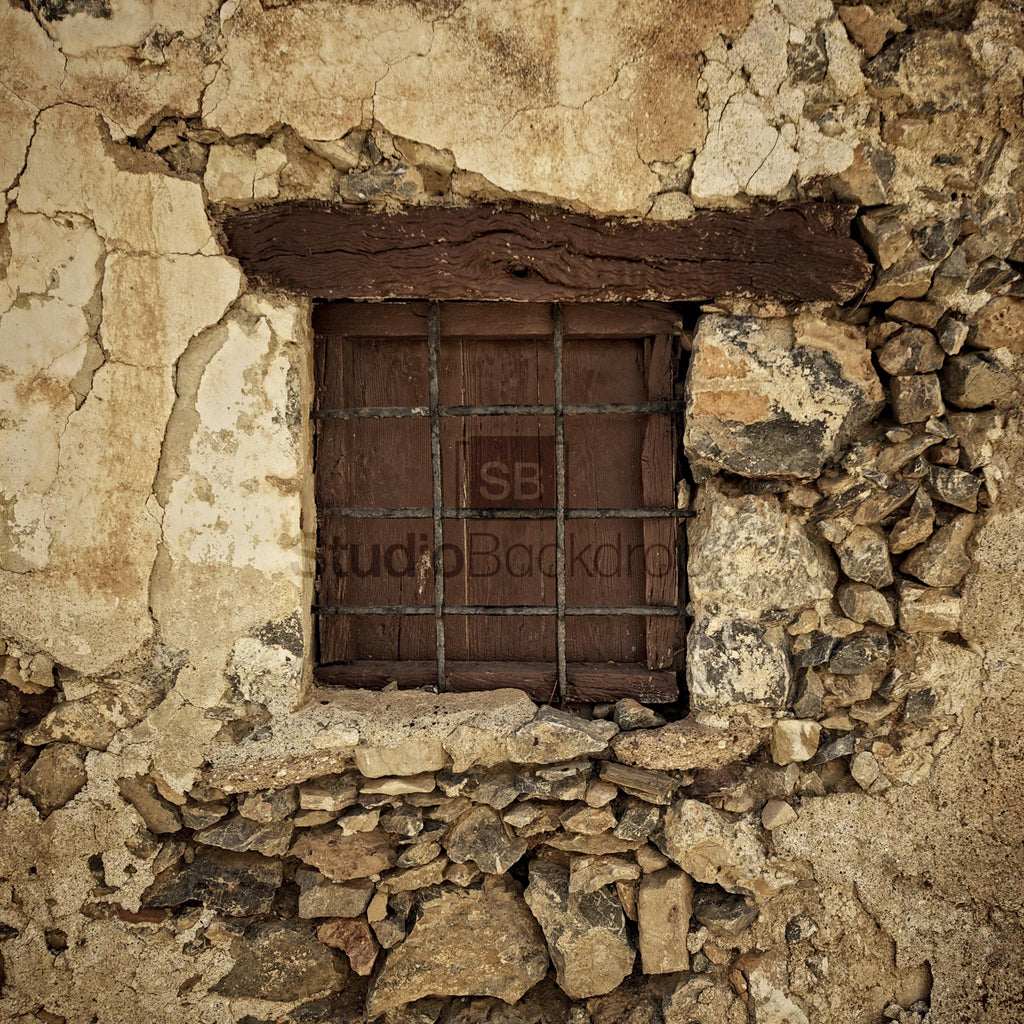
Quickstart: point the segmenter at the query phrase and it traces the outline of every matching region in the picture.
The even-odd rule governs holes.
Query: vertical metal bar
[[[567,692],[566,647],[566,628],[565,619],[566,597],[565,505],[566,501],[566,475],[564,437],[563,370],[563,316],[560,307],[556,302],[553,307],[554,408],[555,428],[556,530],[557,673],[558,692],[561,699],[565,699]]]
[[[429,401],[433,500],[433,556],[436,652],[436,657],[439,693],[446,691],[444,608],[444,549],[443,504],[441,460],[441,424],[439,390],[440,334],[440,319],[439,304],[435,301],[430,304],[428,315]]]

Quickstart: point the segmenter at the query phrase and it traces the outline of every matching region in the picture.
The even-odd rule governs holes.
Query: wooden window
[[[316,440],[318,681],[369,688],[433,685],[453,692],[515,685],[540,700],[607,700],[629,695],[650,702],[676,700],[682,638],[682,532],[675,500],[678,473],[680,325],[671,308],[649,304],[449,303],[321,304],[316,310]]]

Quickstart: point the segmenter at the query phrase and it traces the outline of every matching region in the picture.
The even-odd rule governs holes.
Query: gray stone
[[[863,333],[851,325],[806,315],[785,319],[704,315],[697,325],[686,383],[687,404],[684,443],[689,463],[705,475],[721,470],[751,477],[789,475],[811,477],[819,474],[825,462],[844,447],[856,429],[873,419],[882,406],[883,392],[871,364]]]
[[[499,810],[503,809],[511,804],[521,791],[518,785],[519,774],[516,770],[496,769],[481,773],[457,773],[449,769],[445,769],[437,773],[437,784],[447,796],[464,796],[478,803],[484,803]]]
[[[607,993],[618,986],[632,971],[635,953],[627,933],[625,916],[618,900],[607,888],[588,893],[569,894],[570,873],[568,869],[550,860],[535,858],[531,863],[525,898],[544,933],[554,966],[558,985],[573,999],[583,999]]]
[[[793,714],[799,719],[816,719],[823,713],[824,687],[819,675],[812,670],[806,670],[800,677],[797,684],[796,695],[792,705]]]
[[[541,931],[514,886],[508,883],[483,889],[439,889],[422,899],[418,919],[404,941],[389,952],[367,996],[366,1013],[371,1018],[427,996],[492,996],[514,1004],[547,974],[548,957]]]
[[[407,806],[402,806],[381,813],[378,820],[379,826],[382,830],[392,835],[404,838],[410,838],[420,834],[423,830],[424,825],[422,813],[418,809]]]
[[[228,804],[221,802],[201,803],[190,800],[179,809],[183,823],[186,827],[196,830],[204,829],[222,819],[228,812]]]
[[[621,812],[613,833],[618,838],[633,842],[641,842],[647,840],[659,823],[661,813],[659,809],[646,803],[634,800]]]
[[[945,354],[930,331],[917,327],[908,327],[900,330],[888,340],[876,354],[880,366],[886,372],[893,375],[926,373],[940,369],[944,363]]]
[[[488,874],[503,874],[525,854],[528,843],[510,832],[494,809],[484,806],[477,806],[468,810],[451,825],[442,842],[450,859],[458,863],[473,862],[482,871]]]
[[[886,518],[912,498],[917,490],[917,484],[913,481],[900,481],[891,487],[870,496],[857,507],[853,515],[854,525],[876,525]]]
[[[863,623],[873,622],[885,627],[895,626],[895,618],[892,607],[884,594],[864,583],[844,583],[838,588],[836,596],[841,609],[846,616],[856,622]]]
[[[638,942],[643,972],[648,975],[673,973],[688,970],[690,965],[686,941],[689,929],[694,889],[692,879],[684,872],[672,867],[666,868],[644,875],[639,887],[637,902]]]
[[[811,633],[798,636],[793,640],[792,659],[794,666],[801,668],[817,667],[827,662],[836,644],[837,638],[832,634],[816,631]]]
[[[263,791],[247,794],[239,800],[238,811],[242,816],[262,823],[279,822],[290,816],[298,807],[298,791],[294,785],[280,789]]]
[[[176,832],[183,826],[177,808],[159,795],[152,783],[144,779],[131,779],[123,778],[118,781],[118,787],[123,797],[130,802],[145,822],[147,829],[156,834],[162,834]]]
[[[326,826],[303,831],[294,844],[291,853],[305,863],[317,868],[333,881],[343,881],[372,877],[393,866],[396,859],[396,853],[388,837],[379,832],[361,833],[345,836],[337,828]]]
[[[364,913],[375,891],[374,884],[367,880],[345,883],[332,882],[317,871],[300,869],[295,872],[295,880],[300,887],[299,904],[299,916],[304,919],[315,918],[347,918],[356,917]]]
[[[853,754],[856,748],[856,738],[851,732],[840,736],[822,746],[808,763],[811,766],[830,762]]]
[[[941,376],[943,393],[947,401],[961,409],[976,409],[991,405],[1001,405],[1011,396],[1016,386],[1016,377],[994,357],[986,353],[975,353],[971,352],[951,357],[946,363]]]
[[[584,719],[576,715],[547,706],[539,709],[533,720],[520,727],[507,741],[509,757],[515,763],[552,763],[603,752],[611,738],[620,730],[613,722]]]
[[[947,355],[955,355],[960,352],[971,328],[965,323],[955,318],[951,318],[943,325],[938,337],[938,343]]]
[[[695,894],[693,909],[695,919],[715,934],[734,937],[740,934],[752,925],[759,913],[756,905],[744,896],[726,892],[717,887],[701,887]]]
[[[724,493],[720,482],[712,480],[700,487],[695,503],[696,515],[688,525],[688,579],[690,600],[703,609],[755,621],[782,609],[799,608],[831,597],[836,581],[836,566],[828,547],[812,537],[798,517],[786,513],[775,495],[742,495],[731,497]]]
[[[888,586],[894,581],[886,538],[880,529],[866,526],[857,526],[835,547],[844,573],[854,581],[864,583],[876,588]]]
[[[750,703],[778,709],[785,708],[789,698],[792,677],[785,634],[782,628],[702,615],[694,621],[689,633],[687,648],[687,679],[692,708],[699,710],[721,709],[740,703]]]
[[[928,471],[928,484],[931,494],[939,500],[970,512],[977,511],[977,500],[981,481],[971,473],[950,467],[934,465]]]
[[[317,940],[309,928],[278,921],[257,924],[253,935],[232,942],[231,953],[235,961],[231,971],[213,987],[212,992],[231,998],[256,998],[279,1002],[287,1002],[307,998],[333,990],[344,980],[344,975],[335,958],[325,946]]]
[[[959,585],[971,565],[967,552],[967,544],[976,523],[976,515],[961,514],[935,532],[927,543],[913,550],[904,560],[901,566],[902,571],[931,586],[942,587],[951,587]]]
[[[42,750],[31,767],[21,778],[21,792],[30,799],[44,818],[65,805],[83,788],[87,780],[84,764],[85,752],[82,748],[70,743],[53,743]]]
[[[888,637],[884,630],[871,627],[841,641],[838,645],[828,666],[832,673],[840,675],[853,675],[875,671],[887,666],[892,658],[892,647]]]
[[[294,829],[290,822],[276,822],[262,823],[236,814],[196,834],[195,838],[198,842],[237,852],[255,852],[270,856],[281,856],[287,853]]]
[[[590,775],[593,769],[590,761],[584,762],[573,762],[548,769],[541,769],[534,772],[523,772],[517,775],[515,784],[519,795],[540,799],[550,799],[567,801],[584,799]]]
[[[280,861],[270,860],[256,854],[240,854],[212,849],[199,852],[191,864],[171,868],[159,874],[140,900],[143,907],[172,907],[191,902],[200,902],[208,908],[229,916],[246,916],[269,913],[275,895],[282,882],[283,870]]]
[[[923,422],[930,417],[943,415],[945,408],[938,376],[933,373],[905,376],[895,376],[890,381],[890,400],[895,420],[902,424]]]

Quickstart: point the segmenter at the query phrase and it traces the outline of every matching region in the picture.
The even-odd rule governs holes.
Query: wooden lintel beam
[[[849,301],[865,287],[872,269],[866,253],[851,236],[852,206],[816,203],[765,210],[703,212],[686,221],[645,223],[527,207],[412,208],[396,215],[315,202],[289,202],[227,215],[221,220],[228,247],[254,282],[318,298],[550,301],[704,301],[741,296],[787,302]]]

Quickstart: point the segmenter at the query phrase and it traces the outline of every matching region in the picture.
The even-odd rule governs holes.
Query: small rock
[[[691,878],[684,872],[672,867],[667,867],[659,871],[644,875],[640,884],[637,902],[637,916],[640,952],[643,972],[648,975],[673,973],[688,970],[690,965],[686,942],[691,914],[694,887]]]
[[[611,739],[619,730],[615,723],[598,720],[585,720],[576,715],[547,706],[539,709],[533,720],[520,727],[507,741],[510,759],[517,763],[552,763],[603,752]]]
[[[295,879],[300,888],[299,903],[299,917],[304,919],[317,918],[351,918],[360,916],[365,912],[375,890],[372,881],[361,881],[346,883],[332,882],[316,871],[300,869],[295,872]]]
[[[204,829],[224,818],[228,811],[228,805],[224,802],[199,803],[189,800],[180,810],[182,822],[186,827],[196,830]]]
[[[967,542],[973,531],[977,517],[969,514],[961,514],[935,532],[927,543],[913,550],[904,560],[901,566],[902,571],[931,586],[940,587],[951,587],[959,585],[971,565],[966,550]]]
[[[980,480],[972,474],[961,470],[936,465],[929,467],[928,484],[931,494],[939,500],[970,512],[977,511],[977,500],[980,487]]]
[[[302,783],[299,788],[299,806],[304,810],[317,810],[337,813],[355,803],[358,793],[358,788],[350,776],[336,775],[315,779]]]
[[[932,516],[909,516],[895,524],[890,532],[889,541],[890,551],[894,554],[906,552],[923,543],[931,536],[934,528],[934,520]]]
[[[479,890],[469,889],[439,890],[421,901],[419,916],[405,940],[389,952],[367,996],[366,1013],[371,1018],[426,996],[474,995],[491,996],[513,1004],[546,975],[549,961],[541,930],[512,885]]]
[[[875,525],[879,523],[904,504],[916,493],[918,486],[914,481],[907,480],[898,482],[893,486],[868,498],[857,507],[853,515],[854,525]]]
[[[1011,395],[1016,385],[1016,380],[1013,374],[987,353],[965,353],[948,359],[942,373],[943,394],[950,403],[962,409],[976,409],[991,405],[999,405]]]
[[[618,787],[602,779],[593,779],[588,783],[584,799],[588,806],[597,808],[605,806],[618,796]]]
[[[178,810],[171,804],[157,793],[155,786],[147,780],[139,778],[133,779],[123,778],[118,781],[118,788],[124,798],[130,802],[142,818],[148,830],[156,834],[164,834],[179,831],[183,825]]]
[[[660,819],[661,813],[657,807],[653,807],[648,804],[634,801],[628,805],[621,814],[613,833],[618,838],[632,842],[642,842],[647,840],[656,827]]]
[[[823,764],[850,755],[855,751],[856,739],[852,734],[846,734],[831,741],[819,749],[815,755],[808,763],[812,765]]]
[[[398,856],[397,863],[398,868],[418,867],[434,860],[441,855],[441,847],[439,842],[418,842],[408,847]]]
[[[959,442],[962,455],[961,465],[968,470],[975,470],[987,465],[991,462],[993,455],[993,442],[997,440],[1003,431],[1005,423],[1005,414],[999,411],[993,410],[980,412],[954,413],[948,417],[949,423]]]
[[[767,801],[761,812],[761,821],[765,829],[770,830],[786,825],[797,819],[797,813],[788,802],[777,799]]]
[[[815,721],[805,721],[790,719],[782,719],[773,722],[770,747],[772,759],[776,764],[783,765],[810,760],[817,751],[822,727]]]
[[[869,673],[854,673],[850,674],[831,674],[826,677],[826,687],[828,692],[834,699],[831,703],[844,707],[856,702],[868,699],[871,695],[877,682],[877,677]],[[829,729],[836,728],[852,728],[852,725],[839,726],[830,718],[822,721],[822,726]]]
[[[444,875],[445,880],[453,884],[465,887],[470,885],[482,877],[482,873],[472,863],[456,864],[450,864],[446,867]]]
[[[758,918],[757,906],[744,896],[726,892],[717,887],[707,887],[701,886],[695,894],[694,905],[694,915],[697,921],[715,934],[734,937],[746,930]]]
[[[21,792],[30,799],[44,818],[67,804],[85,785],[87,778],[84,766],[86,752],[76,745],[68,743],[53,743],[43,748],[30,769],[21,777]]]
[[[232,943],[231,953],[235,960],[234,967],[212,989],[216,994],[230,998],[256,998],[280,1002],[291,1002],[331,991],[344,980],[333,956],[305,927],[297,927],[286,922],[270,921],[257,925],[254,935],[239,939]]]
[[[939,379],[935,373],[893,377],[890,381],[890,400],[894,416],[897,422],[902,424],[922,422],[933,416],[941,416],[945,411]]]
[[[888,269],[909,252],[913,244],[912,237],[904,224],[898,218],[883,219],[873,213],[866,213],[857,218],[857,224],[865,245],[883,270]]]
[[[827,662],[837,641],[836,637],[829,633],[815,631],[809,634],[797,637],[793,644],[792,659],[795,666],[799,668],[806,668],[819,666]]]
[[[422,773],[415,775],[387,778],[375,778],[363,782],[360,788],[361,794],[394,796],[407,794],[432,792],[436,788],[435,773]]]
[[[446,857],[440,857],[434,861],[417,867],[412,867],[389,874],[380,884],[380,890],[390,894],[397,893],[409,892],[440,884],[444,880],[445,872],[449,862]]]
[[[542,843],[562,852],[595,855],[620,854],[634,851],[639,844],[620,839],[607,832],[596,835],[567,834],[559,832],[551,836],[542,837]]]
[[[609,809],[596,809],[585,805],[571,807],[561,815],[560,822],[566,830],[574,833],[586,835],[596,835],[610,830],[617,824],[615,815]]]
[[[802,674],[797,685],[796,697],[792,705],[793,714],[799,719],[817,719],[822,713],[823,709],[824,687],[819,675],[812,670],[808,670]]]
[[[570,856],[570,871],[569,894],[590,893],[619,881],[627,881],[639,878],[641,873],[641,867],[636,863],[617,856],[584,856]]]
[[[555,969],[557,983],[572,999],[583,999],[605,994],[618,986],[632,971],[635,955],[627,933],[625,918],[620,902],[605,889],[569,896],[569,870],[552,861],[536,857],[530,864],[529,883],[524,895],[534,916],[543,930]]]
[[[829,670],[836,675],[853,675],[875,671],[888,665],[892,656],[892,647],[888,637],[884,630],[871,627],[840,642],[829,663]]]
[[[892,375],[919,374],[939,370],[944,362],[945,354],[930,331],[917,327],[908,327],[900,330],[887,341],[877,353],[878,362],[884,371]]]
[[[243,817],[264,823],[279,822],[290,816],[298,807],[298,791],[293,785],[282,789],[265,791],[248,794],[239,800],[238,811]]]
[[[970,330],[967,324],[954,318],[950,318],[943,327],[938,336],[938,342],[941,348],[949,355],[955,355],[960,352],[966,340]]]
[[[199,851],[192,863],[171,868],[159,874],[141,897],[142,907],[171,907],[198,901],[208,908],[230,916],[239,917],[269,913],[276,893],[282,884],[283,868],[280,861],[270,860],[256,854],[239,854],[211,849]]]
[[[862,789],[868,790],[880,775],[880,767],[877,760],[873,754],[867,751],[854,754],[851,758],[850,765],[851,775]]]
[[[328,826],[308,830],[302,833],[293,845],[291,853],[305,863],[317,868],[333,881],[345,881],[374,876],[394,865],[396,858],[395,851],[388,838],[379,832],[366,833],[344,836],[338,829]]]
[[[617,702],[615,706],[613,720],[620,730],[646,729],[665,725],[666,719],[651,709],[630,698],[625,698]]]
[[[655,847],[649,843],[638,848],[635,852],[636,862],[640,869],[645,873],[656,872],[669,865],[670,860]]]
[[[921,586],[907,581],[902,581],[899,587],[900,605],[900,629],[909,633],[925,632],[929,633],[958,632],[962,601],[960,595],[952,589]]]
[[[876,588],[888,586],[893,582],[892,568],[885,536],[878,527],[857,526],[835,547],[843,571],[850,579]]]
[[[471,861],[486,874],[503,874],[525,854],[527,847],[525,840],[510,833],[495,810],[485,806],[476,806],[467,811],[452,824],[441,843],[451,860],[460,863]]]
[[[379,809],[372,809],[352,812],[337,818],[337,824],[342,834],[347,836],[358,833],[371,832],[377,828],[381,813]],[[334,814],[326,811],[320,813]]]
[[[379,821],[379,827],[387,833],[404,838],[411,838],[423,832],[424,824],[422,814],[418,809],[407,806],[402,806],[380,814]]]
[[[354,972],[361,976],[368,976],[372,971],[374,962],[379,951],[379,946],[366,921],[341,918],[325,920],[317,929],[317,938],[324,944],[344,951]]]
[[[863,49],[866,56],[870,58],[876,56],[884,45],[889,35],[903,33],[907,26],[887,10],[877,14],[869,5],[862,4],[853,6],[838,6],[837,12],[851,38]]]
[[[876,278],[874,285],[864,299],[868,302],[891,302],[900,298],[920,298],[926,295],[931,285],[935,264],[917,255],[908,255],[879,273]]]
[[[195,838],[198,842],[236,852],[257,852],[269,856],[281,856],[287,853],[293,832],[293,826],[289,821],[262,823],[236,814],[196,834]]]
[[[837,590],[837,600],[845,615],[859,623],[873,622],[886,627],[895,626],[895,619],[892,608],[886,596],[879,591],[863,583],[844,583]]]
[[[503,809],[512,803],[520,793],[518,774],[514,770],[502,769],[493,770],[483,773],[457,773],[446,768],[437,774],[437,785],[449,796],[464,796],[476,803],[484,803],[499,810]]]
[[[886,309],[886,317],[890,320],[894,319],[930,329],[935,328],[941,318],[943,312],[942,307],[934,303],[921,301],[898,300]]]

